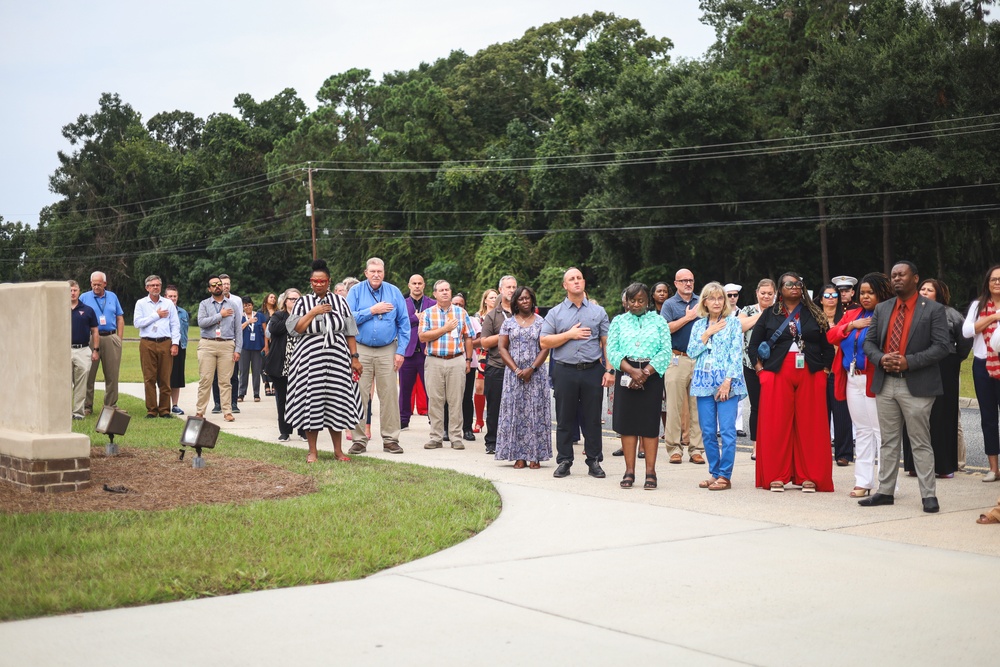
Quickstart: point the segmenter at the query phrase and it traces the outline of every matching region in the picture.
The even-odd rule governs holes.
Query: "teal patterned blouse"
[[[631,313],[625,313],[615,317],[609,328],[607,344],[608,364],[617,370],[625,357],[637,359],[650,359],[650,364],[661,377],[672,361],[671,337],[668,324],[664,318],[651,310],[637,317]]]
[[[702,337],[708,327],[708,317],[700,318],[694,323],[687,353],[695,362],[690,389],[690,396],[713,396],[724,381],[730,379],[730,396],[745,396],[747,391],[743,376],[743,337],[742,326],[738,317],[732,316],[726,318],[726,327],[712,336],[708,344],[702,343]]]

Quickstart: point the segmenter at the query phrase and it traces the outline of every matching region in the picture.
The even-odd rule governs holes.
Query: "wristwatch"
[[[359,355],[358,353],[354,353],[350,355],[352,359],[359,359]]]

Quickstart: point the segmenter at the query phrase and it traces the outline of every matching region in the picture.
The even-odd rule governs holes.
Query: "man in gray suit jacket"
[[[875,365],[872,389],[875,394],[882,440],[880,455],[879,484],[878,492],[858,502],[863,506],[891,505],[897,479],[904,421],[912,445],[914,465],[918,478],[924,511],[932,513],[940,510],[936,495],[933,451],[930,442],[929,419],[934,397],[944,393],[938,363],[949,354],[950,339],[945,307],[916,293],[920,280],[916,267],[912,262],[902,261],[894,266],[890,277],[896,296],[876,306],[864,348],[867,359]]]

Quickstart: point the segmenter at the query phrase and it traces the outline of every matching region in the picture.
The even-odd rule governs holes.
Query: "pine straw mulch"
[[[248,502],[258,500],[271,500],[305,495],[317,491],[314,478],[289,471],[275,465],[251,460],[214,456],[209,449],[205,454],[207,466],[199,470],[192,467],[193,451],[188,451],[183,461],[178,460],[180,448],[146,449],[121,447],[118,457],[106,457],[103,447],[91,448],[91,487],[80,491],[59,493],[30,492],[6,483],[0,483],[0,513],[11,514],[41,512],[78,512],[120,510],[161,510],[193,505]],[[103,490],[106,483],[109,487],[125,486],[127,493],[114,493]]]

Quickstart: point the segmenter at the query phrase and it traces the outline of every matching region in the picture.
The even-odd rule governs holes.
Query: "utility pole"
[[[318,258],[316,234],[315,207],[312,180],[312,168],[308,167],[309,203],[308,212],[311,218],[312,253],[312,258],[314,261]]]

